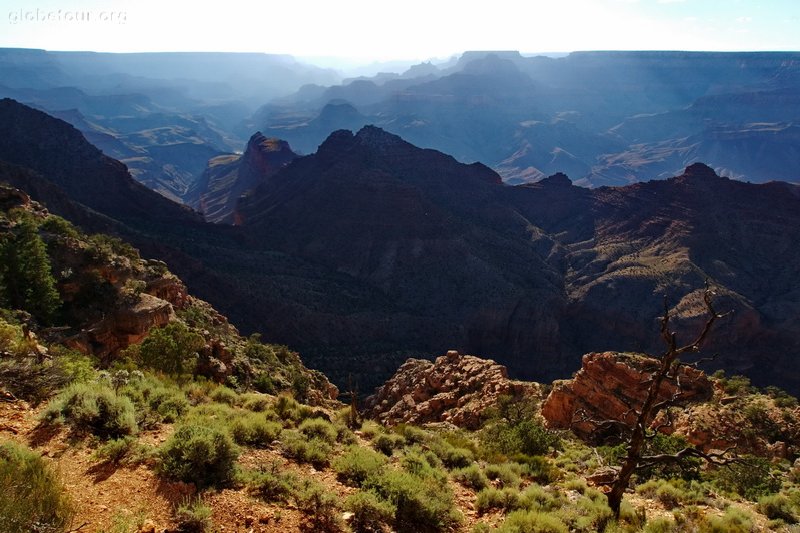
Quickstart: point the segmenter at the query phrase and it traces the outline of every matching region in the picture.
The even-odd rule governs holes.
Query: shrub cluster
[[[129,398],[118,395],[112,388],[100,383],[95,382],[73,384],[52,401],[43,415],[45,422],[63,422],[67,424],[78,434],[89,433],[104,438],[118,438],[136,433],[137,429],[134,407]]]
[[[4,442],[0,444],[0,531],[11,533],[26,533],[30,532],[55,533],[66,530],[74,514],[73,504],[65,492],[58,478],[38,454],[16,443]]]

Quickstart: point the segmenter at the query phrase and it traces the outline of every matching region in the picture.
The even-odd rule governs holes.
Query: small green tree
[[[202,336],[190,330],[183,323],[173,322],[163,327],[153,329],[139,347],[139,357],[143,365],[172,375],[181,375],[192,371],[198,355],[198,351],[204,346],[205,342]]]
[[[10,233],[0,238],[0,294],[3,304],[13,308],[26,310],[43,323],[52,323],[61,304],[61,299],[55,287],[55,283],[45,245],[38,233],[36,223],[29,217],[23,217]]]

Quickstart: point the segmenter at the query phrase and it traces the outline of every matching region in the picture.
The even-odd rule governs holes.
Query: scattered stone
[[[540,386],[535,383],[509,380],[505,367],[493,361],[469,355],[462,355],[453,350],[431,362],[427,360],[409,359],[398,370],[394,376],[365,401],[365,415],[387,425],[402,423],[420,424],[438,422],[447,422],[455,426],[470,429],[477,429],[481,423],[481,414],[489,407],[493,406],[500,395],[508,395],[519,398],[540,393]]]

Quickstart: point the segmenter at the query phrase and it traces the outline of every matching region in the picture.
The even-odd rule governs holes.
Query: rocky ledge
[[[480,426],[482,413],[489,407],[495,404],[500,395],[519,397],[538,394],[540,390],[539,384],[509,380],[505,367],[492,361],[469,355],[461,355],[455,351],[451,351],[433,361],[414,359],[407,360],[390,379],[365,401],[365,415],[387,425],[402,423],[421,424],[433,422],[446,422],[469,429],[475,429]]]
[[[542,414],[551,428],[570,429],[581,438],[602,439],[610,435],[597,435],[598,421],[615,420],[632,425],[636,416],[633,409],[641,406],[647,393],[649,378],[657,364],[655,360],[643,355],[611,352],[585,354],[582,360],[582,367],[571,380],[555,382],[551,391],[542,407]],[[681,367],[678,376],[681,386],[680,392],[675,378],[667,379],[663,382],[659,394],[659,401],[675,397],[679,403],[700,402],[711,399],[714,391],[712,383],[702,371],[689,367]]]

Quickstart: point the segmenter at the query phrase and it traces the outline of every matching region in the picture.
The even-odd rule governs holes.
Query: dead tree
[[[598,427],[619,427],[626,444],[626,454],[620,466],[611,479],[602,484],[610,487],[607,493],[608,503],[615,517],[619,517],[622,498],[629,485],[632,475],[640,469],[663,464],[675,464],[689,458],[699,458],[714,464],[729,464],[733,461],[727,456],[731,449],[716,453],[706,453],[692,445],[672,454],[647,455],[647,443],[661,431],[672,425],[671,408],[677,406],[681,401],[682,389],[679,372],[681,366],[691,366],[696,367],[705,360],[689,363],[681,361],[681,355],[698,352],[705,341],[715,322],[730,313],[719,314],[715,309],[712,300],[713,294],[707,283],[704,295],[704,301],[708,315],[705,325],[694,341],[682,346],[677,343],[676,334],[670,328],[670,312],[665,298],[664,315],[661,319],[661,336],[666,345],[666,351],[661,356],[651,356],[656,363],[655,368],[641,385],[646,388],[646,394],[641,406],[630,407],[635,421],[631,424],[618,420],[608,420],[597,423]],[[665,380],[676,380],[677,390],[670,398],[662,398],[660,394],[661,387]],[[650,427],[661,412],[664,420],[654,427]]]

